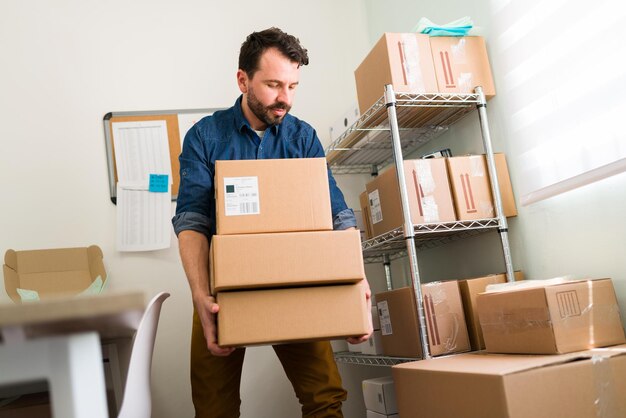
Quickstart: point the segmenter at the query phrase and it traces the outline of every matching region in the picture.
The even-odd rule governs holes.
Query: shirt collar
[[[235,125],[241,134],[246,126],[248,129],[253,131],[249,123],[245,117],[243,113],[241,105],[243,97],[241,94],[237,99],[233,107],[234,109]],[[276,135],[278,134],[279,128],[282,123],[280,124],[271,126],[272,132]]]

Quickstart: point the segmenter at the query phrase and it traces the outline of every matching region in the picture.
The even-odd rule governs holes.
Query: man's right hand
[[[216,315],[219,311],[219,307],[213,296],[203,295],[199,297],[194,297],[194,304],[202,325],[208,349],[214,356],[228,356],[236,349],[221,347],[217,344],[216,323]]]

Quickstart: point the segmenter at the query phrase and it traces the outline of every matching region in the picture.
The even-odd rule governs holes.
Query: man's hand
[[[199,317],[202,324],[208,350],[215,356],[229,356],[235,349],[233,348],[224,348],[217,345],[216,324],[216,315],[219,310],[219,306],[215,302],[215,297],[203,295],[199,297],[194,297],[194,304]]]
[[[361,283],[364,288],[365,292],[367,309],[368,316],[370,319],[369,324],[368,333],[361,336],[353,337],[346,338],[347,342],[351,344],[358,344],[363,342],[369,339],[373,332],[373,326],[371,318],[371,290],[367,278],[364,278]]]

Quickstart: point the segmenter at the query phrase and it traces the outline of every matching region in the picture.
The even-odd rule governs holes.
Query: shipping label
[[[224,177],[225,216],[256,215],[260,214],[260,205],[258,181],[258,177],[253,176],[249,177]]]
[[[378,189],[377,189],[370,193],[369,194],[369,206],[370,204],[372,223],[375,224],[381,222],[383,219],[381,204]]]
[[[392,335],[393,332],[391,322],[389,310],[387,301],[382,301],[377,303],[378,312],[380,321],[381,333],[383,335]]]

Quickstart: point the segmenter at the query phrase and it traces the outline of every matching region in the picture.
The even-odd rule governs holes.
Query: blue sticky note
[[[168,174],[150,174],[149,181],[149,192],[168,192]]]

